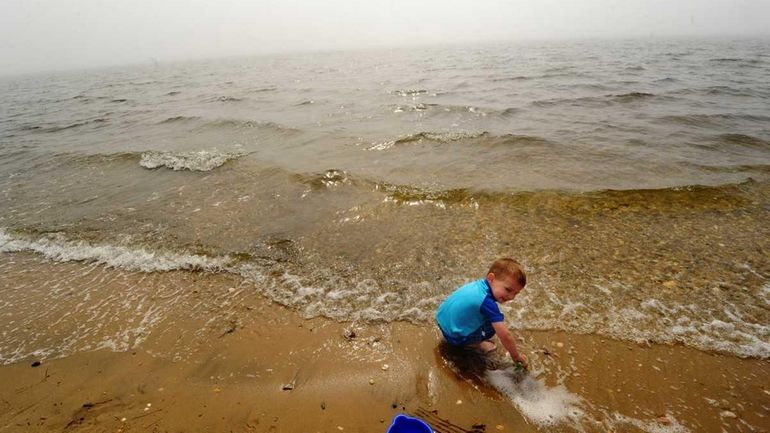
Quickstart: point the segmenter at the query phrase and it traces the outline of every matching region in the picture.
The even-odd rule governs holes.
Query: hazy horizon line
[[[374,44],[336,48],[293,48],[271,51],[234,53],[218,55],[205,55],[198,57],[183,56],[160,59],[148,55],[145,60],[128,61],[67,67],[59,69],[54,68],[41,70],[24,70],[7,73],[0,71],[0,78],[9,79],[82,72],[92,72],[117,68],[160,66],[179,63],[193,63],[216,60],[230,60],[282,56],[310,55],[328,53],[353,53],[365,51],[392,50],[410,50],[435,47],[462,47],[475,44],[482,45],[529,43],[556,43],[598,41],[607,42],[647,40],[651,41],[680,40],[726,41],[770,39],[770,32],[766,33],[748,34],[727,33],[723,34],[675,34],[665,35],[661,34],[639,35],[607,35],[540,37],[526,37],[491,39],[460,40],[444,42],[430,42],[410,44]]]

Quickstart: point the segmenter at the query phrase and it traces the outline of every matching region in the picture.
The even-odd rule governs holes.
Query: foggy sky
[[[690,36],[746,36],[769,35],[770,0],[379,0],[250,0],[0,0],[0,75],[134,63],[255,54],[371,47],[390,47],[459,42],[546,39]]]

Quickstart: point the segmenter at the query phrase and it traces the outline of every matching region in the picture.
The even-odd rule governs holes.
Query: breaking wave
[[[111,245],[94,245],[81,241],[72,241],[56,234],[38,239],[9,235],[4,229],[0,228],[0,251],[5,253],[29,251],[41,254],[47,259],[58,262],[76,261],[101,264],[113,268],[145,272],[162,272],[176,270],[194,270],[217,271],[223,270],[233,259],[227,257],[209,257],[202,255],[187,253],[151,251],[143,248]]]
[[[181,152],[163,152],[150,151],[141,154],[140,166],[150,169],[154,169],[164,167],[177,171],[185,170],[196,171],[210,171],[225,164],[226,162],[237,159],[244,155],[243,153],[228,153],[213,151]]]

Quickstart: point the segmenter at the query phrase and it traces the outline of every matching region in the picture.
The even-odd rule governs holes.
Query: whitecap
[[[176,171],[184,170],[197,171],[210,171],[225,164],[226,162],[240,158],[244,154],[240,153],[231,153],[212,151],[182,152],[162,152],[151,151],[142,153],[140,162],[140,166],[150,169],[154,169],[164,167],[172,169]]]

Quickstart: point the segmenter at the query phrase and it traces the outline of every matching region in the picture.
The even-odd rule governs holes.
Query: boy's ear
[[[490,281],[490,283],[495,281],[495,274],[493,272],[489,272],[486,278],[489,283]]]

